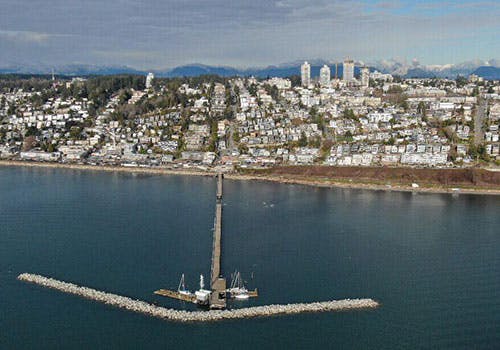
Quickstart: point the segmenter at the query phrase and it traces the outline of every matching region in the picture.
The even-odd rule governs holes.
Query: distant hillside
[[[289,77],[295,75],[300,75],[300,67],[301,63],[292,63],[288,65],[274,66],[270,66],[262,68],[238,69],[230,67],[215,66],[211,66],[200,64],[193,64],[185,65],[166,70],[152,70],[157,77],[193,77],[203,75],[216,75],[225,77],[236,76],[254,76],[258,78],[277,77]],[[146,75],[148,71],[141,71],[125,66],[108,66],[76,65],[62,66],[54,69],[55,75],[76,76],[103,75],[130,74]],[[40,66],[41,67],[18,67],[0,68],[0,74],[51,74],[52,68]],[[311,65],[311,75],[314,79],[319,76],[319,72],[322,65],[318,63]],[[342,76],[343,67],[341,63],[338,66],[338,77]],[[335,75],[335,65],[330,64],[331,73],[332,79]],[[359,75],[359,68],[355,67],[355,75]]]
[[[408,69],[408,70],[405,76],[407,78],[432,78],[437,77],[436,72],[430,71],[420,68],[411,68],[413,69]]]
[[[144,75],[148,73],[146,72],[138,70],[125,66],[106,66],[88,65],[73,64],[69,65],[65,65],[56,67],[55,68],[41,65],[35,67],[27,66],[18,66],[20,67],[13,66],[0,68],[0,74],[44,74],[51,75],[53,70],[57,76],[65,75],[63,76],[78,76],[101,75],[131,74]]]
[[[431,69],[424,67],[417,67],[419,68],[408,69],[408,73],[404,77],[419,78],[445,78],[454,79],[458,76],[469,76],[473,72],[474,68],[461,68],[453,67],[442,69]]]
[[[250,70],[242,71],[243,75],[252,75],[256,77],[262,78],[271,77],[289,77],[293,75],[300,75],[300,65],[294,65],[296,66],[283,67],[279,67],[271,66],[261,69]],[[319,72],[323,65],[311,65],[311,76],[315,78],[319,77]],[[342,77],[343,69],[343,65],[339,64],[337,68],[337,75],[339,78]],[[335,64],[329,64],[332,79],[335,77]],[[355,75],[360,75],[360,68],[355,66]]]
[[[478,59],[455,64],[425,65],[421,64],[417,61],[413,61],[409,63],[392,59],[393,60],[384,60],[376,62],[372,65],[382,72],[409,78],[430,78],[434,77],[439,78],[447,78],[454,79],[458,76],[468,76],[481,67],[500,67],[500,61],[496,59],[482,60]],[[480,70],[479,74],[483,74]]]
[[[56,73],[61,74],[72,76],[93,75],[110,75],[125,74],[144,75],[148,73],[143,71],[138,70],[125,66],[118,67],[110,66],[89,66],[71,65],[64,67]]]
[[[194,64],[176,67],[167,71],[159,71],[154,73],[161,77],[189,77],[212,74],[226,77],[233,76],[254,76],[260,78],[266,78],[267,76],[276,77],[285,77],[300,74],[300,66],[280,67],[272,66],[264,68],[246,69],[237,69],[229,67],[222,67]]]
[[[478,68],[472,73],[474,74],[488,80],[500,80],[500,67],[484,66]]]
[[[163,77],[193,77],[195,76],[206,75],[231,76],[239,75],[239,70],[229,67],[220,67],[210,66],[198,64],[193,64],[191,65],[186,65],[177,67],[167,71],[161,71],[157,72],[157,75]]]
[[[409,78],[455,78],[459,75],[467,76],[473,73],[486,79],[500,79],[500,61],[492,59],[488,61],[466,62],[459,64],[435,65],[424,66],[419,64],[409,65],[399,62],[381,62],[370,65],[371,72],[376,69],[382,72]],[[157,77],[193,77],[203,75],[216,75],[225,77],[236,76],[254,76],[259,78],[276,77],[289,77],[295,75],[300,75],[301,60],[289,63],[258,68],[241,69],[223,66],[212,66],[201,64],[189,64],[165,70],[152,70]],[[75,64],[71,64],[55,67],[45,65],[0,67],[0,74],[51,74],[53,68],[56,75],[77,76],[126,74],[146,75],[147,71],[139,70],[126,66],[106,66]],[[320,69],[325,63],[331,68],[331,77],[335,77],[335,65],[318,59],[309,61],[311,65],[311,74],[313,78],[318,77]],[[338,66],[338,78],[342,77],[343,66],[341,62]],[[355,66],[355,76],[359,75],[361,62]]]
[[[259,78],[276,77],[288,77],[294,75],[300,75],[300,66],[279,67],[273,66],[268,67],[259,69],[251,69],[239,72],[244,76],[250,76],[254,76]]]
[[[288,66],[269,66],[264,68],[238,69],[227,67],[219,67],[193,64],[174,68],[170,71],[156,72],[157,76],[171,77],[196,76],[208,74],[214,74],[222,76],[253,76],[258,78],[277,77],[289,77],[295,75],[300,75],[300,64],[296,64]],[[322,66],[323,65],[311,65],[311,77],[319,77],[319,72]],[[329,65],[331,72],[331,76],[335,77],[335,65]],[[341,63],[338,67],[338,76],[341,77],[343,68]],[[357,66],[355,69],[355,74],[358,75],[360,70]]]

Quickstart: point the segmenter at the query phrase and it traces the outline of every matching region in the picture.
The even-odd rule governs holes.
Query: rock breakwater
[[[277,315],[322,312],[345,311],[359,309],[372,309],[379,306],[378,302],[371,299],[349,299],[321,302],[258,306],[231,310],[201,311],[189,311],[170,309],[150,304],[144,301],[134,299],[127,297],[105,292],[82,286],[34,274],[25,273],[18,275],[18,280],[57,290],[63,292],[131,311],[167,320],[179,322],[210,322],[224,320],[273,316]]]

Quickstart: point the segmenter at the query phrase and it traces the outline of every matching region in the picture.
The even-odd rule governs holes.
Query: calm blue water
[[[342,189],[325,189],[260,182],[225,181],[223,245],[223,271],[240,269],[251,288],[258,286],[261,296],[249,302],[241,302],[233,307],[261,304],[329,300],[337,298],[372,297],[383,303],[379,310],[292,316],[232,321],[210,324],[177,324],[147,317],[16,281],[16,276],[23,272],[36,273],[173,307],[190,309],[194,306],[153,296],[152,291],[161,287],[176,288],[181,273],[185,273],[189,288],[195,289],[200,273],[209,274],[216,179],[178,176],[152,176],[84,171],[0,167],[0,349],[85,349],[244,348],[433,349],[500,349],[500,197],[468,195],[411,194]]]

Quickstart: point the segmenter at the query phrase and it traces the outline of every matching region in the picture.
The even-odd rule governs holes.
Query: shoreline
[[[293,175],[264,175],[229,173],[223,175],[228,179],[242,181],[262,181],[318,187],[325,188],[336,188],[359,189],[378,191],[388,191],[422,193],[449,194],[467,194],[490,195],[500,195],[500,188],[475,188],[455,186],[451,187],[446,187],[430,184],[419,184],[421,187],[415,188],[410,186],[399,184],[389,185],[368,183],[360,181],[340,181],[334,178],[320,177],[308,177]],[[217,172],[192,169],[174,169],[143,167],[129,167],[102,165],[72,164],[41,162],[33,162],[9,160],[0,160],[0,166],[8,167],[52,168],[73,170],[92,171],[115,172],[143,174],[170,175],[207,176],[215,176]]]

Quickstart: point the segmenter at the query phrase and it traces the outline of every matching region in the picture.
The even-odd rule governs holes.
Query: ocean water
[[[246,302],[233,302],[233,308],[262,304],[317,301],[345,298],[374,298],[382,304],[378,310],[300,315],[230,321],[208,324],[178,324],[148,317],[17,281],[17,275],[24,272],[35,273],[176,308],[195,310],[196,306],[152,295],[157,288],[176,288],[181,274],[185,273],[189,289],[196,289],[200,273],[209,275],[215,198],[215,179],[203,177],[139,175],[76,170],[0,167],[0,349],[222,349],[330,348],[339,349],[500,349],[500,197],[473,195],[417,194],[347,189],[330,189],[262,182],[224,181],[223,268],[227,275],[238,268],[250,288],[259,288],[260,297]]]

